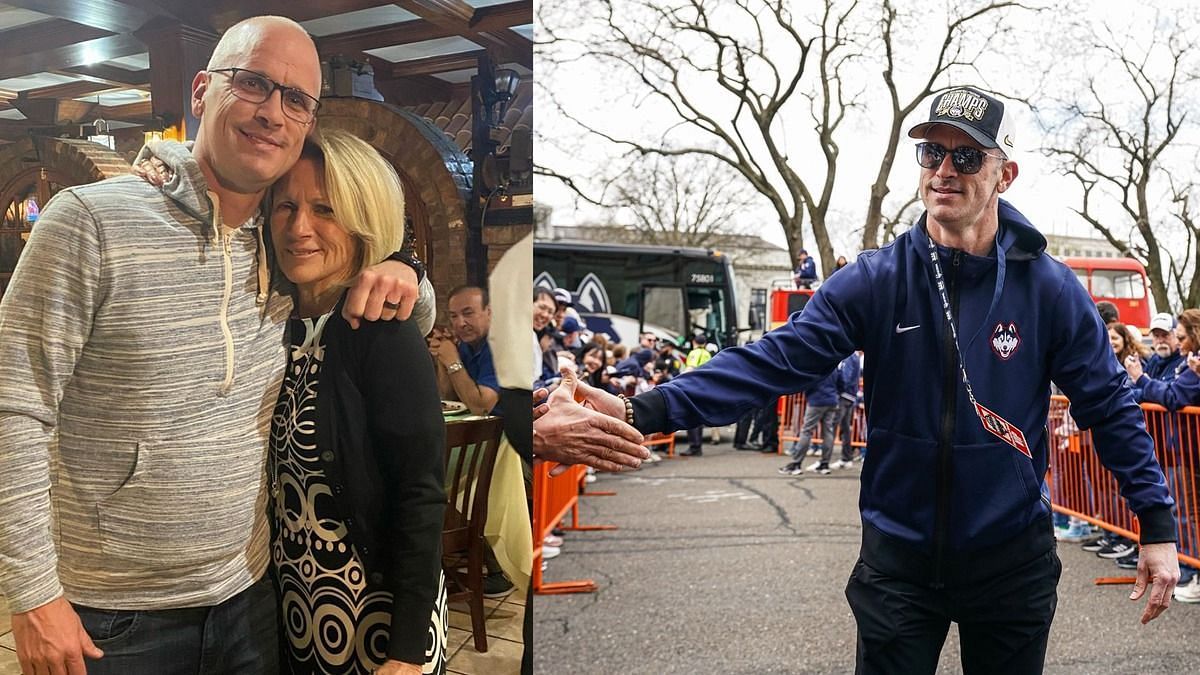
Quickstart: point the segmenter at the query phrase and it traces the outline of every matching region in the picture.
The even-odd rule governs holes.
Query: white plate
[[[468,412],[468,406],[464,403],[456,401],[449,401],[443,400],[441,402],[443,415],[456,415]]]

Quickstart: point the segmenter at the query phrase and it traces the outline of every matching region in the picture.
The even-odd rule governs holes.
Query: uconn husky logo
[[[1010,358],[1020,345],[1020,337],[1015,323],[1008,323],[1006,326],[1002,321],[995,326],[991,338],[991,346],[993,350],[1001,359],[1006,360]]]

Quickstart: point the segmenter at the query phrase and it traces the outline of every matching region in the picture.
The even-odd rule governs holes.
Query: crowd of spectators
[[[1140,403],[1156,403],[1172,413],[1186,406],[1200,405],[1200,309],[1186,310],[1177,317],[1169,313],[1158,313],[1150,323],[1150,347],[1146,347],[1138,333],[1119,321],[1117,309],[1112,303],[1101,301],[1097,308],[1108,329],[1114,357],[1125,368],[1134,397]],[[1131,539],[1095,528],[1085,521],[1055,514],[1056,537],[1062,542],[1080,543],[1083,550],[1095,553],[1098,557],[1112,560],[1120,569],[1135,570],[1138,564],[1138,545]],[[1182,426],[1177,419],[1167,426],[1164,437],[1167,447],[1160,449],[1160,459],[1167,484],[1174,491],[1181,488],[1195,494],[1194,462],[1184,461],[1184,453],[1195,455],[1196,449],[1186,447],[1180,432]],[[1194,567],[1180,563],[1181,576],[1175,591],[1175,600],[1192,603],[1200,602],[1200,577]],[[1182,543],[1190,526],[1189,510],[1194,497],[1182,500],[1176,495]]]

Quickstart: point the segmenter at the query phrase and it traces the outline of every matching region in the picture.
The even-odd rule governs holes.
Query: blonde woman
[[[1146,361],[1152,352],[1146,346],[1139,341],[1133,341],[1130,329],[1124,324],[1115,320],[1107,324],[1109,339],[1118,363],[1124,365],[1128,357],[1133,356],[1137,357],[1144,367]]]
[[[286,662],[294,673],[442,673],[445,668],[446,606],[440,544],[444,510],[444,430],[435,375],[421,333],[412,321],[368,323],[353,331],[340,314],[347,280],[400,247],[403,236],[403,194],[396,173],[370,145],[343,131],[326,131],[306,143],[298,164],[273,187],[269,200],[270,241],[276,265],[294,299],[289,367],[274,415],[269,466],[273,520],[272,556],[279,585]]]

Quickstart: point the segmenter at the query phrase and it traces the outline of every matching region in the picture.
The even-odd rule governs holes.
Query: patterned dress
[[[286,647],[286,667],[295,675],[371,673],[385,661],[390,632],[392,594],[369,583],[321,467],[315,438],[316,400],[324,350],[321,332],[332,313],[313,319],[292,319],[289,326],[292,346],[283,392],[274,412],[271,443],[272,491],[272,557],[279,582]],[[444,674],[447,615],[444,578],[439,581],[438,599],[430,619],[423,673]]]

